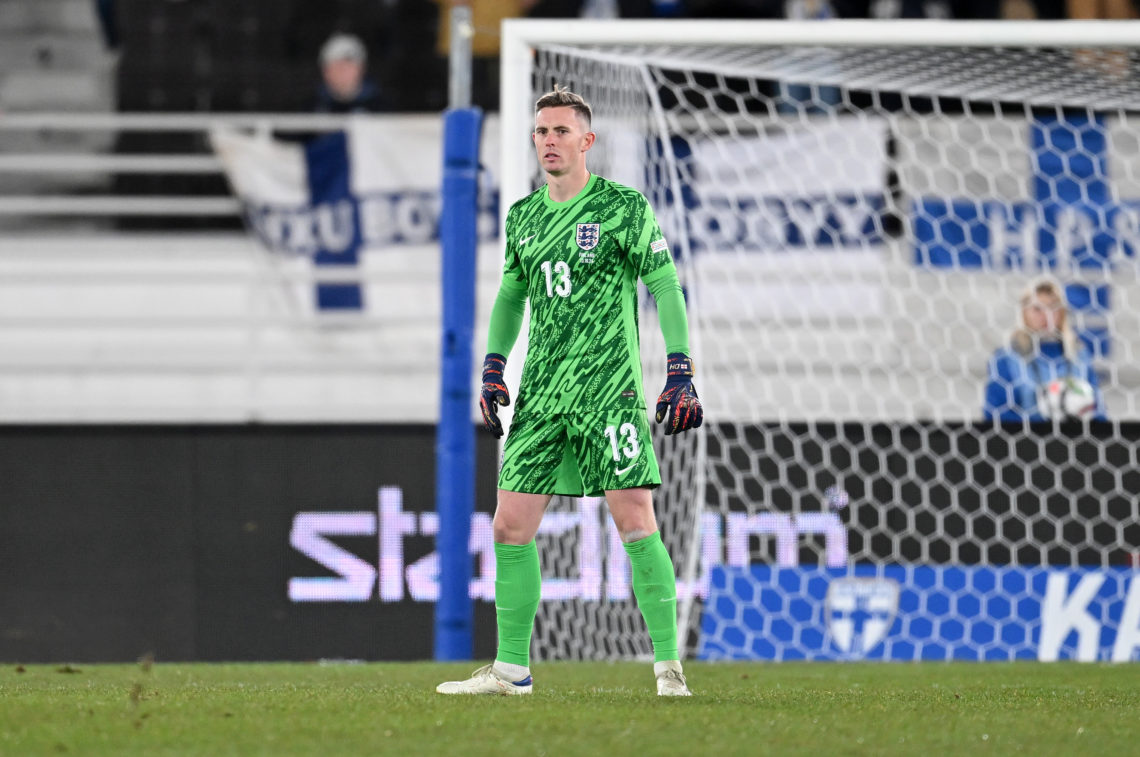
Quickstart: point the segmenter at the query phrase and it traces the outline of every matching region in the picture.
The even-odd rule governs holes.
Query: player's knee
[[[646,538],[651,535],[656,530],[649,528],[633,528],[619,531],[620,536],[623,543],[631,543]]]
[[[527,544],[533,538],[533,534],[528,534],[528,530],[524,524],[512,521],[497,514],[493,520],[493,539],[495,543],[502,544],[520,545]]]
[[[618,492],[607,493],[611,515],[618,532],[623,542],[628,543],[642,539],[657,531],[657,524],[650,495],[647,490],[625,490]]]
[[[615,515],[614,520],[615,527],[623,542],[627,543],[643,539],[657,531],[657,524],[652,515],[645,516],[635,513],[624,513],[620,516]]]

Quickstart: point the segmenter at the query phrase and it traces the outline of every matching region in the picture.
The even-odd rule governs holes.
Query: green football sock
[[[533,540],[525,545],[494,544],[496,561],[495,600],[498,634],[498,649],[496,659],[501,662],[529,666],[529,650],[532,632],[541,592],[541,576],[537,547]]]
[[[640,610],[648,628],[654,651],[655,661],[678,660],[676,581],[672,562],[658,532],[654,532],[650,536],[624,545],[631,562],[633,590]]]

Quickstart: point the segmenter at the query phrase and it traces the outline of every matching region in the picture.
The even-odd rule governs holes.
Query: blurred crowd
[[[156,0],[94,0],[107,45],[121,52],[120,95],[122,110],[310,110],[333,112],[435,111],[447,106],[448,13],[454,4],[471,5],[475,30],[473,85],[474,102],[488,110],[498,110],[499,23],[505,18],[676,18],[825,19],[829,18],[990,19],[1132,18],[1137,14],[1132,0]]]

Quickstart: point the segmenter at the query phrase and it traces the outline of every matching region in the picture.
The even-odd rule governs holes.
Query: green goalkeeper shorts
[[[524,413],[514,415],[504,449],[498,484],[499,488],[509,491],[570,496],[601,496],[605,490],[660,486],[661,479],[646,413],[643,409],[613,409],[595,412],[550,414]]]

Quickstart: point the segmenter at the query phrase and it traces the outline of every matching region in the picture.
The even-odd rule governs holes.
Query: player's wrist
[[[501,381],[505,367],[506,357],[496,353],[487,353],[484,360],[482,378],[485,383],[489,378],[497,379]]]
[[[683,377],[692,378],[694,375],[694,364],[692,358],[684,353],[678,352],[673,353],[669,353],[667,357],[667,375],[668,379],[673,380]]]

